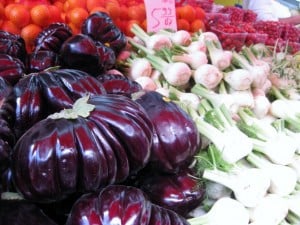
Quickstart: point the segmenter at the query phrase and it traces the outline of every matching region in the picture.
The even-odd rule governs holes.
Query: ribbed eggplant
[[[201,204],[205,196],[205,185],[198,180],[191,170],[185,169],[175,174],[169,174],[159,173],[152,171],[151,174],[147,173],[147,175],[142,176],[139,180],[139,186],[147,195],[152,202],[165,208],[170,209],[183,216],[187,216],[187,214]]]
[[[1,101],[0,108],[0,177],[4,171],[8,168],[9,164],[9,157],[11,153],[12,146],[14,145],[15,141],[15,137],[13,129],[14,118],[15,104],[14,105],[15,98],[13,94],[13,89],[11,85],[6,81],[2,78],[0,76],[0,103]]]
[[[152,124],[143,108],[130,98],[120,95],[107,94],[90,96],[87,101],[87,96],[77,100],[72,109],[67,109],[37,123],[19,138],[12,152],[13,163],[12,168],[14,182],[19,192],[27,199],[40,202],[56,201],[67,197],[72,193],[94,191],[107,185],[124,181],[130,174],[135,173],[145,167],[149,160],[153,134]],[[84,111],[85,107],[90,111]],[[86,104],[80,106],[82,102]]]
[[[35,40],[35,44],[34,51],[39,51],[44,50],[51,51],[57,54],[58,54],[62,45],[68,38],[72,36],[72,31],[70,27],[65,23],[54,23],[52,24],[51,24],[47,27],[43,29],[43,31],[39,33],[39,34]]]
[[[150,163],[153,167],[158,168],[166,172],[173,173],[186,166],[190,163],[198,149],[201,141],[200,136],[195,123],[189,115],[177,105],[159,93],[154,91],[149,91],[137,94],[134,100],[143,106],[151,120],[154,126],[154,135]]]
[[[84,34],[88,35],[93,39],[96,41],[99,41],[105,45],[111,47],[117,55],[120,51],[124,49],[127,43],[127,39],[124,33],[116,26],[111,18],[107,13],[103,12],[95,12],[87,17],[87,18],[83,23],[81,28],[81,32]]]
[[[96,193],[83,195],[74,205],[68,218],[66,225],[90,225],[113,224],[140,225],[188,225],[188,223],[185,219],[174,212],[151,203],[145,195],[140,189],[133,187],[121,185],[110,185]]]
[[[12,85],[13,85],[18,82],[18,81],[25,73],[25,66],[23,62],[19,59],[11,56],[7,54],[1,54],[0,52],[0,77],[4,78],[4,79]]]
[[[38,51],[34,51],[29,54],[27,58],[28,58],[26,66],[26,72],[29,73],[39,72],[52,67],[58,66],[60,65],[59,60],[59,55],[56,53],[52,51],[48,50],[40,50]]]
[[[11,33],[6,31],[0,30],[0,53],[3,54],[7,54],[15,58],[16,58],[20,59],[24,64],[25,62],[27,53],[24,39],[19,35]]]
[[[58,225],[46,215],[44,213],[39,207],[32,203],[27,201],[19,200],[0,200],[0,224],[3,225],[21,225],[19,224],[28,225]]]
[[[58,69],[56,70],[42,71],[38,73],[32,73],[19,80],[19,81],[14,87],[14,94],[16,97],[16,106],[15,117],[16,119],[14,127],[15,132],[18,138],[30,127],[37,122],[50,114],[61,110],[65,108],[70,108],[77,98],[84,96],[87,94],[102,94],[106,92],[102,84],[95,78],[83,71],[72,69]]]
[[[139,92],[137,91],[142,91],[142,86],[138,83],[137,82],[132,80],[127,77],[122,75],[105,73],[104,74],[100,74],[97,78],[103,85],[107,93],[116,94],[121,94],[130,97],[132,93]]]

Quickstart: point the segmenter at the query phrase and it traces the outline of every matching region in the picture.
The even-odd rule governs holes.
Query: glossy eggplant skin
[[[131,173],[135,173],[145,167],[149,160],[152,141],[153,127],[147,115],[141,106],[127,97],[119,95],[91,95],[88,103],[96,106],[87,118],[79,117],[75,119],[55,119],[47,118],[37,123],[19,138],[13,150],[12,155],[13,164],[12,169],[13,179],[17,189],[26,199],[38,202],[51,202],[63,199],[74,193],[80,192],[84,193],[97,190],[109,184],[119,183],[125,180]]]
[[[31,73],[40,72],[47,69],[53,67],[58,66],[60,65],[59,60],[59,55],[56,53],[52,51],[48,50],[41,50],[37,51],[34,51],[29,54],[28,53],[28,57],[26,69],[26,73]]]
[[[18,82],[18,81],[25,73],[25,66],[23,62],[19,59],[11,56],[7,54],[1,54],[0,52],[0,77],[2,77],[8,82],[12,85],[13,85]]]
[[[98,49],[95,42],[92,38],[87,35],[83,34],[76,34],[68,38],[63,44],[59,52],[61,63],[64,68],[70,68],[75,69],[82,70],[94,76],[98,75],[101,71],[100,62],[101,60],[99,54]]]
[[[139,188],[143,190],[147,195],[152,202],[163,207],[174,211],[179,214],[186,217],[189,212],[199,206],[205,197],[205,185],[200,183],[198,179],[194,178],[196,177],[190,169],[184,169],[175,174],[156,173],[152,171],[152,173],[142,177],[139,181]]]
[[[109,185],[98,192],[84,195],[74,204],[67,221],[66,225],[86,225],[114,224],[113,221],[121,221],[117,224],[138,225],[148,225],[151,217],[151,203],[146,197],[142,191],[136,188],[122,185]]]
[[[68,38],[72,36],[72,31],[70,27],[65,23],[53,23],[48,26],[48,27],[44,28],[42,32],[41,31],[35,40],[35,43],[34,52],[44,50],[51,51],[57,54],[58,54],[62,45]]]
[[[119,94],[124,95],[131,98],[131,94],[136,93],[134,92],[142,91],[142,86],[138,83],[137,82],[132,80],[127,77],[122,75],[105,73],[104,74],[100,74],[97,78],[103,85],[107,93],[114,94]]]
[[[121,185],[111,185],[104,188],[97,193],[89,194],[83,196],[74,204],[67,221],[66,225],[88,225],[115,224],[138,225],[189,225],[185,219],[174,212],[153,204],[149,201],[147,197],[140,189],[133,187]]]
[[[9,164],[9,157],[16,139],[13,130],[13,125],[15,118],[14,119],[15,103],[14,105],[15,98],[13,94],[13,87],[6,81],[2,78],[0,76],[0,103],[1,101],[0,108],[0,175],[8,168]]]
[[[99,41],[104,44],[112,48],[116,54],[117,55],[120,51],[124,49],[127,43],[127,39],[124,33],[115,25],[113,21],[107,13],[103,12],[97,12],[88,16],[86,20],[83,23],[81,29],[81,33],[85,34],[89,36],[96,41]]]
[[[159,206],[155,204],[152,204],[151,209],[151,217],[149,222],[148,225],[190,225],[185,218],[180,215],[172,210]]]
[[[34,204],[27,201],[19,200],[0,200],[0,224],[3,225],[21,225],[19,224],[28,225],[58,225],[46,215],[44,213],[41,209]]]
[[[19,80],[13,88],[14,96],[16,97],[15,108],[16,106],[14,129],[16,136],[19,137],[34,124],[50,114],[61,110],[65,108],[70,108],[77,99],[88,94],[97,94],[97,95],[106,93],[106,92],[102,84],[95,78],[83,71],[72,69],[58,69],[56,70],[42,71],[37,73],[33,73],[26,76]]]
[[[3,54],[7,54],[22,61],[24,64],[25,62],[27,53],[24,39],[19,35],[14,34],[6,31],[0,30],[0,53]]]
[[[142,105],[150,118],[154,126],[154,134],[150,164],[155,168],[159,168],[163,171],[172,173],[176,172],[185,167],[191,162],[200,145],[201,141],[200,136],[195,123],[189,115],[177,105],[159,93],[154,91],[147,91],[136,95],[135,101]]]
[[[0,194],[2,194],[4,192],[16,192],[13,182],[12,177],[11,169],[9,167],[1,173],[0,180]]]
[[[95,41],[96,46],[98,51],[99,57],[99,66],[101,71],[104,72],[108,70],[113,68],[115,66],[116,62],[116,55],[112,48],[109,47],[105,45],[98,41]]]

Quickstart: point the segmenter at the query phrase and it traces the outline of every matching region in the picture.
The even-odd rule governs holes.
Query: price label
[[[147,32],[154,32],[158,31],[162,29],[169,29],[175,31],[177,30],[176,15],[175,0],[144,0],[146,10],[147,24]]]

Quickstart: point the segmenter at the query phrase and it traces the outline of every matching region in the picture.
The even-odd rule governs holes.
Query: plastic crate
[[[264,33],[247,33],[246,39],[245,41],[245,45],[247,46],[251,46],[249,45],[260,43],[265,44],[268,37],[268,35]]]
[[[254,28],[259,32],[268,34],[268,37],[273,39],[277,39],[282,37],[283,27],[284,29],[283,24],[277,21],[258,21],[254,23],[253,24]]]
[[[212,13],[207,13],[206,12],[204,21],[206,29],[208,29],[209,30],[211,26],[213,26],[217,24],[224,23],[229,23],[230,21],[230,16],[229,14],[221,13],[216,13],[210,12]]]
[[[248,33],[244,32],[245,33],[230,33],[224,32],[213,27],[211,29],[212,33],[213,32],[217,35],[222,45],[223,49],[228,50],[233,50],[240,51],[243,46],[244,46],[246,39]]]

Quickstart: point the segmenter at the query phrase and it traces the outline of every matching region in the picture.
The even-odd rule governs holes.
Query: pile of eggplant
[[[37,224],[41,225],[134,224],[144,225],[169,224],[188,225],[187,214],[199,205],[205,196],[205,186],[200,184],[189,167],[202,142],[195,123],[183,109],[157,92],[143,90],[140,84],[123,76],[109,72],[114,67],[117,56],[127,43],[126,37],[113,23],[107,14],[98,12],[89,16],[83,25],[81,34],[73,35],[67,24],[55,23],[44,29],[37,38],[35,49],[30,53],[26,52],[24,42],[19,36],[0,31],[0,189],[0,225]]]

